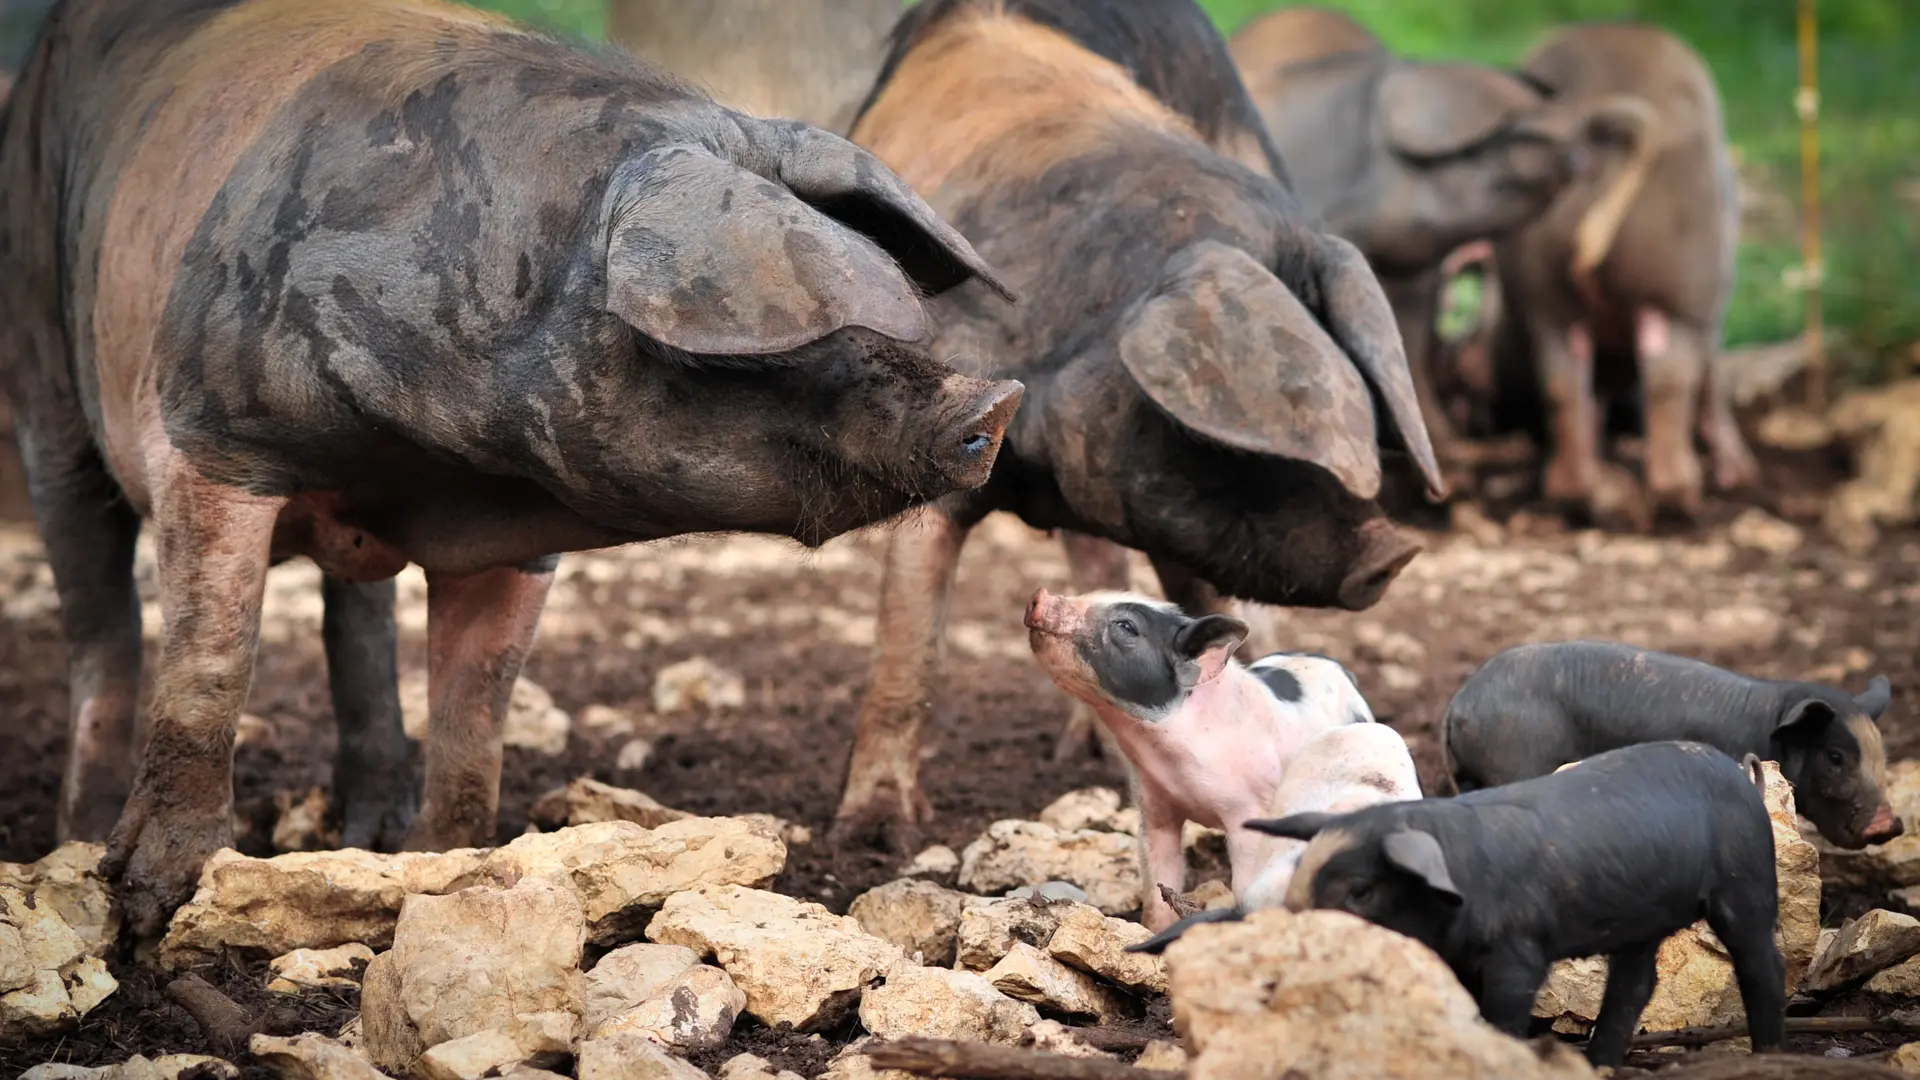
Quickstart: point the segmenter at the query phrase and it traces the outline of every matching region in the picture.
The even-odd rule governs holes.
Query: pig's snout
[[[1069,636],[1079,625],[1084,615],[1083,606],[1068,598],[1057,596],[1042,587],[1034,593],[1027,606],[1025,614],[1025,625],[1030,631],[1048,635]]]
[[[1904,825],[1900,818],[1893,813],[1890,805],[1883,803],[1877,809],[1874,815],[1862,832],[1864,839],[1871,843],[1884,843],[1904,834]]]
[[[1416,536],[1383,518],[1376,518],[1361,526],[1362,550],[1338,589],[1338,601],[1343,608],[1354,611],[1364,610],[1377,602],[1394,579],[1424,547]]]
[[[964,405],[956,410],[957,418],[942,425],[935,437],[932,453],[943,475],[961,490],[978,487],[988,479],[1007,427],[1014,416],[1024,392],[1024,386],[1015,380],[990,382],[955,376],[944,388],[948,394],[962,397]]]

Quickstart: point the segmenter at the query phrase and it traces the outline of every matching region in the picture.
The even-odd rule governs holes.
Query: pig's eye
[[[1373,886],[1366,882],[1358,882],[1349,887],[1347,899],[1350,904],[1366,904],[1373,896]]]
[[[1113,625],[1116,633],[1124,637],[1138,637],[1139,633],[1135,624],[1130,619],[1122,618],[1115,621]]]
[[[1829,750],[1826,755],[1828,763],[1836,768],[1844,765],[1845,761],[1844,755],[1839,750]]]

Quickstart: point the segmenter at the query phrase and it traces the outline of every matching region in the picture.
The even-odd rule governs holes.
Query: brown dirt
[[[508,751],[498,837],[518,835],[532,799],[580,774],[643,790],[668,804],[703,813],[769,812],[810,828],[816,840],[795,846],[776,888],[843,911],[857,893],[897,876],[898,859],[825,844],[870,654],[880,548],[873,537],[848,537],[810,555],[771,541],[743,537],[569,557],[525,673],[573,714],[594,703],[630,710],[654,750],[639,770],[612,764],[626,736],[606,737],[578,725],[563,757]],[[1505,525],[1432,534],[1430,546],[1375,609],[1364,613],[1287,612],[1278,623],[1285,643],[1337,655],[1355,669],[1380,717],[1408,737],[1429,789],[1440,772],[1433,724],[1454,688],[1489,654],[1520,641],[1594,635],[1679,651],[1761,676],[1826,678],[1858,690],[1874,672],[1892,679],[1895,699],[1884,726],[1895,756],[1920,755],[1920,531],[1889,534],[1870,557],[1849,556],[1808,528],[1806,544],[1783,556],[1740,547],[1727,538],[1740,505],[1713,503],[1702,526],[1643,539],[1569,530],[1554,517],[1523,512]],[[1067,789],[1121,783],[1119,770],[1097,759],[1055,766],[1048,755],[1069,706],[1029,658],[1019,617],[1034,586],[1067,587],[1059,545],[1003,516],[976,532],[960,571],[939,714],[931,730],[922,776],[937,813],[926,839],[960,849],[996,818],[1030,816]],[[0,860],[31,860],[49,851],[68,700],[50,582],[29,525],[0,526],[0,704],[9,752],[0,758]],[[275,734],[240,748],[235,793],[251,828],[242,847],[265,855],[275,794],[330,782],[333,737],[318,639],[318,600],[312,568],[292,563],[273,572],[250,712],[269,720]],[[122,988],[73,1035],[0,1051],[0,1075],[49,1059],[103,1065],[131,1054],[201,1050],[200,1034],[149,977],[121,964]],[[662,666],[699,655],[744,676],[747,703],[738,711],[652,716],[650,688]],[[816,1039],[743,1023],[723,1055],[751,1051],[811,1077],[854,1029]],[[1801,515],[1836,477],[1830,460],[1770,461],[1768,506]],[[402,577],[402,668],[423,664],[423,583],[414,571]],[[226,967],[208,975],[258,1016],[270,1010],[257,968]],[[308,1013],[271,1020],[332,1032],[353,1012],[351,1000],[300,1004]],[[1837,1045],[1865,1054],[1892,1047],[1887,1036],[1794,1039],[1794,1049],[1817,1054]],[[1882,897],[1834,895],[1832,916],[1885,902]],[[1143,560],[1136,560],[1136,584],[1153,588]],[[151,602],[151,565],[143,555],[144,593]]]

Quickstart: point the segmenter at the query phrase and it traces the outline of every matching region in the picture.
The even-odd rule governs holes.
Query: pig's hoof
[[[1724,492],[1759,487],[1761,480],[1761,470],[1758,462],[1752,453],[1743,443],[1734,448],[1713,452],[1714,483],[1717,489]]]
[[[829,832],[829,842],[838,847],[874,847],[898,856],[910,856],[922,849],[921,823],[931,817],[931,806],[916,786],[905,790],[890,784],[878,789],[873,796],[856,802],[851,800],[843,803]]]
[[[1697,515],[1702,504],[1704,480],[1699,461],[1690,454],[1670,462],[1649,461],[1648,488],[1654,506],[1677,511],[1690,518]]]
[[[1594,488],[1592,473],[1567,455],[1557,455],[1549,461],[1544,471],[1542,481],[1542,495],[1548,502],[1581,505],[1588,503]]]
[[[430,808],[426,808],[408,831],[400,846],[400,850],[409,851],[440,852],[466,848],[491,846],[494,829],[481,827],[476,823],[466,822],[436,823]]]
[[[1648,532],[1653,526],[1653,506],[1633,474],[1619,465],[1604,463],[1587,503],[1588,510],[1593,520],[1603,528],[1617,531]]]
[[[151,940],[162,935],[174,911],[188,900],[195,891],[203,864],[214,852],[232,845],[231,811],[204,816],[176,810],[172,813],[151,809],[153,800],[137,790],[110,838],[99,870],[113,885],[122,906],[128,930],[136,940]]]
[[[416,774],[411,762],[403,758],[397,763],[341,762],[335,773],[335,808],[342,847],[393,853],[401,849],[416,818],[418,799]]]

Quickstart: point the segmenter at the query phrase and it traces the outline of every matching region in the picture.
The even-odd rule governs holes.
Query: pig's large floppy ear
[[[1302,812],[1275,819],[1251,819],[1243,822],[1243,827],[1260,833],[1305,841],[1309,841],[1341,815],[1324,812]]]
[[[788,188],[696,147],[669,145],[628,160],[615,171],[605,200],[607,309],[644,334],[688,354],[755,355],[785,352],[848,326],[860,326],[899,341],[920,342],[930,333],[919,293],[893,258],[870,238],[808,204]]]
[[[1382,841],[1382,851],[1388,862],[1399,869],[1421,879],[1431,889],[1443,897],[1457,903],[1464,899],[1450,876],[1441,846],[1431,834],[1417,829],[1401,828],[1387,834]]]
[[[1139,388],[1179,425],[1205,438],[1235,449],[1311,462],[1326,469],[1354,496],[1369,500],[1379,492],[1381,475],[1371,398],[1359,372],[1294,294],[1271,272],[1242,250],[1205,240],[1176,255],[1159,291],[1131,311],[1119,342],[1121,362]]]
[[[1180,686],[1187,689],[1217,676],[1249,633],[1249,627],[1243,621],[1224,615],[1210,614],[1188,623],[1177,632],[1173,641],[1173,650],[1176,657],[1175,674]]]
[[[1878,675],[1871,680],[1867,689],[1854,698],[1856,706],[1869,717],[1877,721],[1889,705],[1891,700],[1890,683],[1886,676]]]
[[[769,121],[780,149],[776,166],[779,180],[812,207],[866,236],[888,253],[926,295],[936,295],[976,277],[1007,301],[1016,301],[1016,294],[959,232],[941,218],[903,180],[869,151],[825,130],[795,121]]]
[[[1773,732],[1776,737],[1797,735],[1810,737],[1826,725],[1837,719],[1837,712],[1826,702],[1816,697],[1809,697],[1798,702],[1786,710]]]
[[[1383,133],[1393,151],[1417,159],[1432,159],[1460,153],[1494,135],[1521,110],[1538,103],[1536,96],[1514,77],[1491,68],[1465,64],[1399,64],[1382,79],[1376,99]]]

